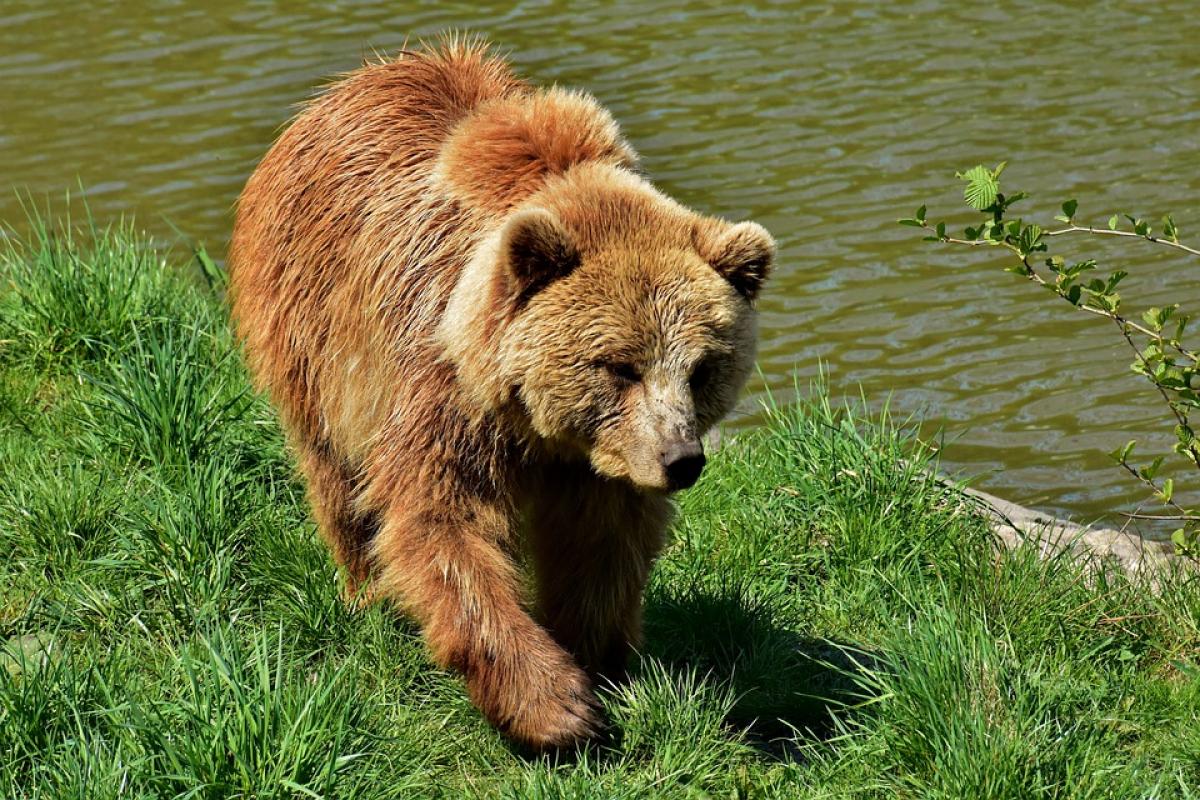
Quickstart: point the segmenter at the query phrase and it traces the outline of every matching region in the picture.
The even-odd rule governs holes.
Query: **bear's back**
[[[419,213],[428,192],[426,177],[446,138],[458,123],[481,103],[525,90],[502,61],[488,57],[482,45],[452,41],[440,49],[407,54],[395,61],[368,65],[352,73],[307,105],[271,148],[249,180],[239,202],[230,255],[235,300],[286,292],[290,272],[317,272],[315,282],[339,282],[344,270],[361,271],[361,236],[380,213],[404,213],[406,203]],[[420,222],[417,213],[405,215]]]
[[[503,62],[488,55],[484,44],[452,40],[438,48],[405,54],[395,61],[370,64],[352,73],[308,104],[277,140],[251,176],[239,201],[229,256],[233,317],[258,385],[269,389],[291,426],[316,437],[328,427],[329,405],[355,389],[334,366],[378,346],[381,325],[402,329],[424,328],[432,308],[450,290],[456,263],[430,268],[438,259],[456,262],[464,241],[473,237],[474,221],[451,201],[430,191],[428,178],[445,138],[479,104],[527,90]]]

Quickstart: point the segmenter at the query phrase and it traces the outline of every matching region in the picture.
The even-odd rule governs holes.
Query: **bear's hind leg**
[[[354,508],[355,480],[348,468],[322,447],[306,446],[300,450],[300,467],[306,478],[309,499],[319,531],[345,576],[344,596],[348,604],[365,605],[373,599],[367,584],[371,575],[372,565],[370,551],[371,542],[379,527],[373,514],[360,512]]]
[[[641,643],[643,594],[650,570],[662,547],[672,508],[665,498],[641,495],[630,488],[601,481],[592,490],[552,493],[533,513],[531,531],[540,618],[555,639],[576,657],[589,674],[614,683],[624,680],[629,652]]]

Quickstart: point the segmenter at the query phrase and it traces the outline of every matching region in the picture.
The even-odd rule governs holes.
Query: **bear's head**
[[[664,196],[634,174],[621,169],[579,167],[566,174],[510,214],[475,252],[452,294],[438,333],[448,358],[456,364],[463,389],[483,410],[515,409],[535,437],[560,453],[589,460],[596,473],[649,490],[672,491],[693,485],[705,464],[701,436],[732,409],[754,361],[756,333],[754,302],[769,271],[776,246],[767,231],[753,222],[733,224],[695,214]]]

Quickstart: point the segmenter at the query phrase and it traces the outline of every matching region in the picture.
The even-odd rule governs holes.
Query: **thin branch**
[[[1150,368],[1125,326],[1127,322],[1123,323],[1118,316],[1114,314],[1113,319],[1121,330],[1123,336],[1141,364],[1147,371],[1146,376],[1159,392],[1182,428],[1186,430],[1190,428],[1189,421],[1186,415],[1180,409],[1176,403],[1172,401],[1165,388],[1150,376]],[[1195,444],[1190,444],[1187,449],[1192,456],[1193,463],[1200,469],[1200,454],[1197,450]]]
[[[1157,333],[1117,313],[1079,303],[1074,306],[1080,310],[1112,320],[1151,339],[1158,340],[1195,363],[1200,363],[1200,355],[1164,339]],[[1026,277],[1048,289],[1057,292],[1056,287],[1041,277],[1026,260],[1022,259],[1028,269]]]
[[[970,246],[993,245],[1003,245],[1003,243],[988,239],[968,240],[947,236],[942,238],[943,242]],[[932,226],[926,225],[923,227],[933,230]]]
[[[1145,336],[1152,339],[1161,339],[1161,335],[1119,314],[1083,304],[1073,304],[1077,308],[1085,312],[1115,320]],[[985,239],[969,240],[946,236],[941,238],[941,242],[976,247],[983,245],[1002,246],[1020,256],[1019,251],[1009,243]],[[1054,286],[1040,276],[1024,256],[1020,258],[1027,268],[1026,277],[1048,289],[1056,290]],[[1194,363],[1200,363],[1200,355],[1170,341],[1163,339],[1163,343]],[[1155,240],[1167,244],[1172,244],[1166,240]],[[932,226],[926,225],[922,227],[932,230]],[[1057,233],[1069,232],[1065,229]],[[1104,233],[1098,229],[1096,233]],[[1192,251],[1199,255],[1200,251]]]
[[[1118,512],[1123,516],[1132,519],[1166,521],[1200,521],[1200,516],[1186,514],[1164,515],[1160,515],[1131,512]]]
[[[1043,236],[1057,236],[1075,233],[1085,233],[1097,235],[1130,237],[1144,239],[1153,243],[1177,249],[1200,257],[1200,250],[1188,246],[1173,240],[1128,231],[1104,229],[1099,229],[1088,226],[1079,226],[1073,224],[1069,227],[1052,231],[1044,231]]]
[[[1145,477],[1137,470],[1125,461],[1121,461],[1119,465],[1126,470],[1137,479],[1150,487],[1157,496],[1161,499],[1163,495],[1161,488],[1151,479]],[[1177,503],[1172,499],[1168,500],[1162,500],[1163,503],[1177,509],[1181,515],[1187,515],[1188,511]]]
[[[1140,502],[1134,512],[1123,514],[1127,517],[1120,530],[1121,533],[1125,533],[1128,529],[1138,517],[1136,515],[1140,514],[1143,504]]]

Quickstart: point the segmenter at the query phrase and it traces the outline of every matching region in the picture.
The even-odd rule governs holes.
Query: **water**
[[[798,1],[742,5],[536,2],[487,4],[205,2],[201,4],[5,0],[0,12],[0,183],[58,196],[81,183],[98,218],[134,213],[145,228],[166,238],[201,242],[220,254],[230,233],[232,203],[250,170],[300,102],[318,85],[369,56],[451,27],[486,32],[529,78],[587,88],[614,112],[660,188],[702,211],[765,223],[781,242],[779,269],[763,301],[761,367],[780,400],[790,396],[794,373],[804,385],[824,365],[836,390],[855,392],[943,423],[946,461],[1005,498],[1089,519],[1133,504],[1141,495],[1103,455],[1129,438],[1153,438],[1164,417],[1153,395],[1130,374],[1115,329],[1060,305],[1007,273],[993,253],[936,248],[893,222],[922,203],[964,222],[953,170],[1008,159],[1007,181],[1035,194],[1034,209],[1048,220],[1063,198],[1079,196],[1081,217],[1098,222],[1119,209],[1154,217],[1173,210],[1185,233],[1200,232],[1200,20],[1190,2],[836,3],[821,7]],[[1199,266],[1144,247],[1112,248],[1081,241],[1074,250],[1131,269],[1137,297],[1200,305]],[[0,218],[19,227],[22,212],[14,194],[0,194]],[[753,424],[753,397],[740,424]]]

